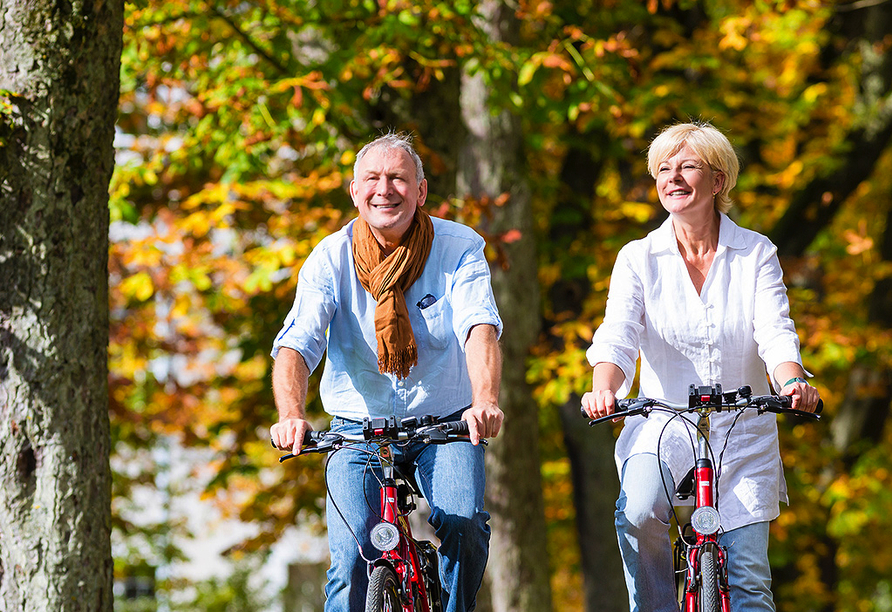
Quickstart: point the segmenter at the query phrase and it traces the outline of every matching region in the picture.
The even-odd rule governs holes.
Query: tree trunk
[[[620,612],[629,606],[613,518],[619,485],[613,454],[615,439],[609,426],[590,427],[580,413],[581,398],[574,394],[560,410],[564,441],[571,468],[574,502],[583,576],[585,611],[590,612]],[[600,152],[608,149],[610,136],[600,129],[594,129],[583,135],[572,131],[565,139],[570,143],[561,171],[562,190],[556,208],[561,211],[560,219],[553,222],[550,229],[550,243],[555,251],[554,260],[572,260],[574,269],[586,270],[587,266],[579,266],[579,260],[589,255],[575,252],[571,246],[575,237],[581,235],[593,235],[591,205],[605,162]],[[569,271],[562,274],[550,291],[553,312],[562,318],[579,319],[585,299],[591,290],[590,281],[585,274],[573,275]],[[551,341],[555,352],[562,351],[563,338],[553,337]]]
[[[846,154],[832,174],[817,177],[799,191],[769,236],[777,245],[780,256],[800,257],[820,232],[829,226],[844,203],[863,181],[868,179],[892,140],[892,56],[881,51],[892,25],[892,7],[887,3],[868,3],[854,10],[847,7],[837,12],[834,25],[838,39],[846,42],[845,51],[861,53],[859,105],[863,110],[861,124],[846,136]],[[882,440],[892,399],[892,371],[874,364],[855,362],[852,367],[845,399],[837,407],[830,426],[834,446],[841,456],[846,470],[850,469],[864,453]],[[823,536],[819,564],[820,580],[831,593],[836,593],[840,574],[837,556],[840,542],[829,533]],[[869,320],[877,325],[892,326],[886,307],[892,302],[892,284],[885,278],[876,283],[869,307]],[[892,211],[889,212],[882,248],[883,261],[892,261]],[[776,572],[775,592],[783,592],[787,582],[795,580],[795,572]],[[828,612],[834,610],[835,601],[831,600],[823,608]],[[829,47],[824,54],[833,54]]]
[[[520,230],[520,240],[499,243],[500,258],[492,265],[494,291],[505,326],[502,342],[504,365],[500,403],[505,415],[504,427],[498,438],[492,440],[487,452],[487,501],[493,528],[488,574],[492,589],[493,609],[497,612],[538,612],[552,609],[538,443],[538,423],[537,408],[525,379],[526,360],[540,328],[539,298],[530,196],[522,171],[522,142],[519,119],[505,111],[493,114],[488,105],[490,91],[481,74],[466,74],[462,78],[461,103],[463,122],[469,136],[460,154],[457,180],[459,194],[495,200],[504,193],[510,196],[503,206],[492,206],[482,229],[491,236],[498,236],[509,230]],[[492,39],[510,42],[516,34],[516,21],[511,9],[499,1],[486,1],[480,6],[487,23],[482,24]]]
[[[116,0],[99,0],[95,3],[0,0],[0,243],[0,518],[0,611],[112,611],[111,525],[107,375],[108,312],[108,187],[114,163],[112,143],[116,113],[123,26],[123,3]]]
[[[629,607],[614,523],[614,509],[619,490],[619,481],[613,457],[614,438],[610,427],[602,424],[591,429],[580,415],[581,397],[574,395],[568,403],[560,408],[565,442],[572,469],[573,496],[583,572],[585,612],[621,612]]]

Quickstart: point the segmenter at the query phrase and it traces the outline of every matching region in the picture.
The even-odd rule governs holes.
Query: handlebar
[[[363,418],[363,431],[359,434],[348,434],[329,431],[306,431],[303,439],[301,452],[313,452],[322,453],[334,451],[346,445],[368,442],[375,442],[381,445],[411,441],[429,444],[442,444],[455,441],[467,441],[466,437],[469,433],[468,423],[464,421],[454,421],[438,422],[435,417],[425,416],[420,419],[409,417],[397,422],[395,416],[383,418]],[[296,456],[293,452],[279,457],[280,463]],[[480,439],[481,444],[486,444],[486,440]],[[275,447],[275,442],[271,439],[271,444]]]
[[[750,386],[743,386],[733,391],[723,393],[721,385],[701,387],[691,384],[689,388],[689,404],[678,404],[656,399],[642,397],[629,399],[617,400],[617,410],[609,415],[590,420],[589,425],[593,426],[605,421],[639,415],[646,416],[655,409],[666,409],[681,413],[694,413],[705,414],[717,412],[754,408],[760,412],[785,413],[820,421],[819,413],[823,410],[823,401],[820,399],[814,413],[791,408],[792,397],[772,395],[753,396]]]

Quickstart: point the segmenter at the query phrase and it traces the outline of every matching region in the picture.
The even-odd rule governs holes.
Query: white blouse
[[[616,397],[628,395],[640,355],[639,395],[687,404],[689,385],[722,385],[725,392],[749,384],[756,395],[770,393],[768,375],[782,362],[801,362],[798,337],[789,314],[789,305],[775,246],[764,236],[738,226],[723,213],[720,223],[718,247],[699,296],[677,245],[671,218],[644,238],[627,244],[619,253],[612,274],[604,321],[599,327],[587,352],[588,363],[610,362],[621,368],[626,378]],[[710,442],[720,471],[718,500],[723,528],[727,530],[778,517],[780,501],[788,502],[774,414],[748,411],[734,425],[720,467],[718,463],[734,414],[720,413],[711,416]],[[654,412],[648,417],[627,417],[616,444],[615,455],[618,471],[632,454],[660,452],[677,485],[693,465],[693,429],[663,413]],[[785,381],[772,381],[777,389]]]

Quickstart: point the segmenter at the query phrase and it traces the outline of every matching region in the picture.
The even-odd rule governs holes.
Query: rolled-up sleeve
[[[794,323],[790,316],[790,308],[781,267],[776,254],[776,249],[772,247],[763,253],[757,269],[756,290],[754,310],[754,338],[758,346],[759,355],[764,362],[773,380],[773,372],[778,365],[785,362],[795,362],[801,365],[800,346]]]
[[[628,394],[635,376],[640,344],[640,337],[644,327],[644,306],[642,282],[640,277],[632,268],[629,256],[629,246],[623,248],[617,256],[610,282],[604,320],[595,333],[591,345],[586,352],[587,359],[591,366],[604,362],[614,364],[623,371],[625,379],[617,394],[619,398]]]
[[[472,327],[481,324],[487,324],[495,327],[500,337],[503,325],[496,304],[491,284],[491,277],[489,265],[484,256],[484,243],[481,238],[475,248],[469,249],[460,261],[454,273],[451,291],[451,301],[453,309],[453,330],[464,351],[464,344]]]
[[[302,356],[311,372],[321,363],[326,347],[326,332],[336,309],[334,285],[334,274],[327,262],[314,251],[306,261],[299,272],[297,288],[294,303],[284,322],[282,329],[276,336],[271,354],[274,359],[281,348],[285,347],[298,351]]]

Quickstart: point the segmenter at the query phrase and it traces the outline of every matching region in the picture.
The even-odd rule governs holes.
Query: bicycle
[[[412,475],[403,474],[393,463],[390,445],[417,442],[440,444],[462,441],[469,443],[467,421],[438,422],[434,417],[408,417],[398,422],[394,416],[385,418],[364,418],[362,434],[346,434],[330,431],[310,431],[305,435],[301,452],[332,453],[348,448],[368,453],[370,466],[377,460],[382,472],[380,480],[380,521],[369,532],[371,544],[381,553],[380,557],[365,560],[368,564],[369,584],[365,612],[442,612],[437,550],[432,542],[413,538],[408,516],[416,509],[415,497],[424,497]],[[291,452],[279,458],[280,463],[296,456]],[[331,494],[328,484],[326,467],[326,490]]]
[[[760,415],[765,412],[793,414],[817,420],[824,403],[820,401],[815,414],[791,408],[791,397],[771,395],[753,396],[751,387],[743,386],[733,391],[723,393],[721,385],[709,386],[698,386],[690,384],[688,404],[676,404],[646,397],[619,400],[614,414],[590,420],[590,427],[603,422],[638,415],[647,416],[654,410],[666,412],[679,419],[684,414],[697,414],[696,425],[685,419],[696,430],[696,442],[694,446],[694,466],[674,491],[675,497],[682,501],[694,496],[694,510],[688,522],[683,524],[670,500],[679,533],[675,543],[675,571],[679,602],[685,612],[730,612],[730,589],[727,566],[727,548],[719,544],[721,528],[717,494],[720,469],[716,469],[713,460],[714,455],[709,443],[710,414],[723,411],[738,411],[738,419],[745,409],[756,409]],[[727,432],[729,437],[736,422],[736,418]]]

